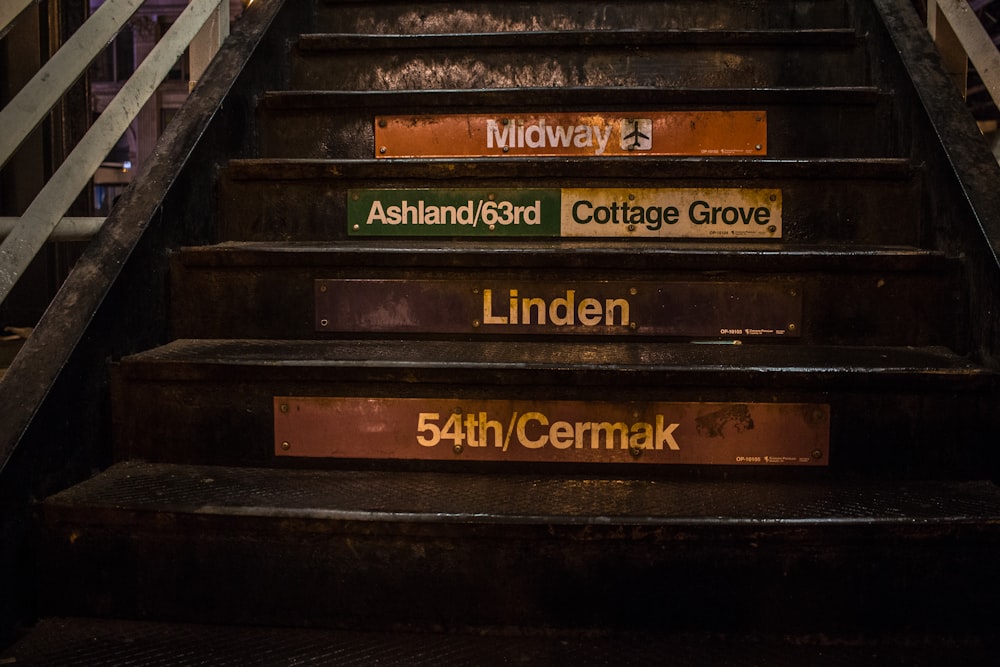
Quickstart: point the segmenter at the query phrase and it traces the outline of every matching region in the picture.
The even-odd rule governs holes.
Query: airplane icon
[[[622,131],[621,138],[621,148],[628,151],[639,150],[650,150],[652,147],[652,119],[622,119],[620,127]],[[626,134],[626,129],[630,130]]]

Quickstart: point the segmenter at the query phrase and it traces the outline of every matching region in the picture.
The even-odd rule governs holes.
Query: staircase
[[[898,54],[925,42],[904,1],[828,0],[625,2],[358,2],[325,0],[277,10],[259,57],[246,67],[184,173],[152,227],[174,250],[119,299],[154,312],[115,322],[136,349],[110,363],[110,421],[95,429],[112,441],[114,465],[38,504],[38,626],[5,654],[18,664],[652,664],[670,660],[684,664],[988,664],[995,655],[1000,606],[1000,532],[997,273],[983,218],[941,146],[953,128],[934,130],[916,92],[938,74],[908,70]],[[930,96],[947,107],[951,90]],[[160,275],[170,299],[157,301]]]

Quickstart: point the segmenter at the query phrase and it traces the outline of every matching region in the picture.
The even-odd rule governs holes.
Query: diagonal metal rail
[[[35,75],[27,85],[0,112],[0,126],[5,130],[0,136],[0,168],[5,164],[25,139],[45,117],[52,108],[139,8],[145,0],[107,0],[66,42]]]
[[[38,0],[5,0],[0,6],[0,38],[4,35],[9,27],[20,14],[31,4]]]
[[[944,18],[964,52],[964,56],[972,62],[995,104],[1000,107],[1000,52],[974,12],[967,0],[929,0],[927,4],[928,27],[933,37],[937,40],[939,30],[938,15]]]
[[[173,25],[143,61],[106,109],[31,203],[16,226],[0,245],[0,302],[4,301],[20,277],[119,138],[149,99],[191,42],[225,0],[192,0]],[[122,2],[132,2],[136,0],[118,0]]]

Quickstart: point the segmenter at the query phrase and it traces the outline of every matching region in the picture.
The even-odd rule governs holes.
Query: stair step
[[[344,33],[403,34],[498,32],[608,30],[653,25],[670,29],[713,30],[729,29],[742,30],[842,28],[849,24],[847,3],[827,0],[780,0],[773,2],[678,0],[668,3],[645,1],[612,4],[590,0],[560,0],[529,3],[463,2],[460,7],[442,2],[425,2],[416,7],[410,2],[381,2],[376,5],[338,0],[326,0],[317,7],[317,24],[326,31]]]
[[[753,636],[739,637],[653,633],[598,634],[591,632],[512,632],[483,630],[460,633],[397,631],[384,632],[265,627],[245,627],[81,618],[49,618],[38,624],[26,638],[0,656],[20,667],[115,667],[126,664],[130,667],[202,667],[206,665],[239,665],[243,667],[273,667],[277,665],[335,665],[339,667],[448,667],[524,665],[635,666],[656,664],[667,654],[676,667],[699,667],[705,665],[748,665],[840,667],[907,665],[914,667],[933,667],[951,662],[971,667],[993,667],[997,642],[987,639],[930,635],[878,638],[814,636]]]
[[[854,31],[833,29],[816,31],[766,30],[739,32],[723,30],[696,31],[683,37],[679,31],[579,31],[410,35],[303,35],[294,54],[290,87],[302,89],[365,90],[479,88],[534,86],[685,86],[864,85],[871,81],[864,55]]]
[[[434,239],[424,242],[411,239],[379,239],[376,245],[369,241],[354,239],[333,244],[257,242],[228,242],[215,245],[184,247],[173,256],[182,267],[233,268],[256,266],[341,267],[361,266],[405,268],[422,267],[477,268],[550,268],[620,270],[626,262],[629,272],[693,271],[781,273],[807,271],[839,271],[927,272],[948,273],[957,267],[957,260],[942,252],[909,246],[796,245],[779,243],[621,241],[611,240],[596,244],[587,240],[566,239],[537,241],[469,240]]]
[[[853,47],[859,41],[852,28],[828,28],[824,29],[768,29],[746,30],[716,29],[704,30],[676,29],[564,30],[547,31],[541,30],[492,32],[479,30],[468,32],[413,34],[304,33],[298,38],[297,47],[301,52],[351,51],[426,49],[464,49],[485,47],[511,49],[530,48],[604,47],[683,46],[692,45],[722,47],[726,46],[769,45],[826,47],[830,46]]]
[[[878,245],[919,245],[925,216],[918,193],[923,175],[905,159],[857,159],[615,158],[585,158],[426,160],[233,160],[221,175],[219,185],[219,233],[222,240],[265,241],[329,241],[347,238],[347,204],[350,189],[470,189],[605,188],[778,189],[782,196],[782,240],[796,244],[848,243]]]
[[[450,114],[502,114],[577,110],[607,113],[618,111],[627,114],[682,109],[695,110],[712,109],[766,111],[769,155],[780,157],[892,157],[900,154],[896,133],[892,131],[891,97],[872,87],[802,87],[713,88],[700,81],[697,88],[608,88],[538,87],[474,90],[308,91],[275,91],[264,96],[259,114],[261,121],[261,154],[270,157],[327,158],[374,158],[373,115]]]
[[[1000,594],[993,555],[1000,540],[1000,489],[987,482],[735,482],[631,480],[605,477],[305,471],[128,463],[117,466],[42,503],[41,561],[48,572],[43,599],[50,614],[165,619],[184,616],[188,621],[371,628],[401,625],[455,630],[474,626],[652,631],[808,634],[979,633],[993,629]]]
[[[422,341],[419,346],[405,340],[341,341],[200,340],[181,340],[124,358],[120,372],[131,378],[163,376],[179,379],[205,379],[243,363],[275,377],[286,379],[348,379],[353,364],[359,379],[379,370],[382,380],[396,372],[406,379],[416,364],[425,364],[428,375],[456,383],[476,383],[487,381],[479,374],[490,371],[507,374],[511,379],[537,377],[537,384],[573,377],[577,386],[585,383],[605,387],[619,376],[618,382],[633,387],[644,380],[667,384],[745,386],[756,376],[779,374],[794,386],[882,388],[922,375],[922,382],[950,390],[987,388],[997,377],[995,373],[941,348],[917,348],[666,344],[606,341],[595,343],[560,342]],[[588,363],[578,361],[589,358],[596,360]]]
[[[471,108],[510,110],[568,107],[567,100],[578,106],[600,104],[605,108],[616,109],[663,106],[728,106],[761,108],[767,105],[781,106],[785,105],[874,106],[891,100],[891,94],[875,86],[826,86],[712,87],[701,82],[696,86],[661,88],[651,86],[615,87],[534,87],[430,90],[420,89],[380,90],[272,90],[264,93],[261,102],[265,108],[282,109],[307,109],[316,108],[327,110],[369,109],[384,113],[388,110],[402,110],[409,114],[415,109],[432,107],[450,112]]]
[[[990,430],[995,419],[997,374],[943,349],[753,345],[644,344],[607,341],[592,343],[434,341],[425,339],[352,341],[181,340],[124,359],[111,370],[117,448],[121,457],[178,462],[283,466],[300,464],[276,450],[276,397],[354,397],[412,408],[404,399],[422,399],[429,405],[445,400],[462,402],[464,413],[495,409],[494,402],[515,399],[531,404],[524,409],[543,410],[552,402],[569,401],[586,412],[591,405],[608,404],[613,413],[637,405],[677,404],[676,410],[716,403],[745,412],[744,406],[774,403],[829,408],[829,457],[815,460],[837,474],[859,473],[895,476],[969,477],[995,456]],[[389,465],[413,465],[452,469],[485,464],[479,455],[440,458],[445,447],[426,451],[407,438],[404,445],[372,442],[371,456]],[[583,462],[576,454],[548,459],[550,449],[535,455],[516,450],[542,466],[605,465]],[[682,462],[667,452],[635,461],[615,446],[612,465]],[[794,439],[796,452],[813,452],[827,430],[809,427],[810,435]],[[746,437],[764,439],[756,449],[776,453],[777,439],[762,428]],[[357,453],[310,460],[318,466],[340,465]],[[386,422],[386,437],[395,440],[410,431]],[[794,427],[784,418],[765,418],[779,433]]]
[[[503,243],[498,240],[482,242],[344,242],[333,245],[241,243],[183,249],[172,257],[172,332],[180,338],[327,338],[331,332],[412,334],[417,332],[481,336],[617,334],[682,338],[717,338],[723,328],[795,329],[790,336],[802,344],[961,345],[965,309],[957,285],[961,265],[939,253],[906,247],[870,248],[768,244],[668,244],[652,242],[606,242],[599,245],[569,241]],[[628,301],[635,328],[625,331],[575,327],[473,328],[473,321],[485,320],[485,289],[495,296],[489,300],[505,306],[508,289],[518,289],[523,297],[565,296],[565,290],[575,290],[579,299],[609,290],[619,297],[640,290]],[[407,317],[376,318],[385,301],[407,304]],[[334,307],[340,315],[325,328],[318,326],[320,311]],[[330,283],[337,296],[320,294],[317,281],[352,281]],[[363,300],[350,307],[335,304],[360,290]],[[658,315],[660,309],[687,311],[683,318]],[[646,296],[653,285],[662,291],[660,297]]]
[[[459,633],[399,631],[377,632],[269,627],[242,627],[78,618],[49,618],[38,624],[24,640],[0,655],[20,667],[108,667],[126,664],[132,667],[189,667],[228,664],[244,667],[273,667],[277,665],[336,665],[340,667],[425,667],[527,665],[634,666],[656,664],[667,654],[676,667],[700,667],[704,665],[748,665],[842,667],[902,665],[931,667],[952,662],[970,667],[993,666],[998,648],[994,640],[933,635],[877,638],[814,636],[758,636],[734,637],[656,633],[614,635],[562,632],[512,634],[501,630]]]
[[[674,344],[603,341],[597,343],[502,341],[432,341],[382,340],[358,341],[216,340],[177,340],[157,348],[123,358],[118,371],[123,379],[209,380],[227,372],[233,376],[309,381],[365,380],[375,383],[392,380],[413,382],[413,370],[422,365],[426,382],[449,381],[455,385],[495,381],[510,384],[534,378],[536,385],[560,383],[573,378],[572,385],[615,386],[703,386],[748,387],[757,379],[775,380],[778,375],[790,388],[887,389],[904,381],[911,389],[937,388],[946,391],[989,389],[995,382],[998,374],[942,348],[840,347],[823,346]]]

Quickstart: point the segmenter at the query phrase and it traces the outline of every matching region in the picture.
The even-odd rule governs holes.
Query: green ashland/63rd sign
[[[361,189],[348,191],[348,234],[354,236],[565,237],[771,239],[781,238],[782,199],[780,190],[732,188],[697,189],[689,188],[617,188],[577,189],[540,188],[536,189]]]

